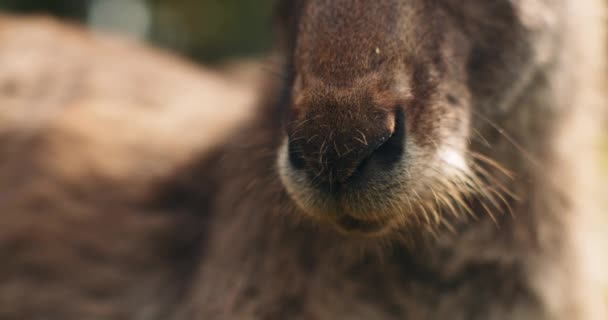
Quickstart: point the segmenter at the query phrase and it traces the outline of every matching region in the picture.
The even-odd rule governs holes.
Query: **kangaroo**
[[[585,227],[593,218],[593,150],[595,126],[600,113],[604,50],[601,2],[593,0],[540,1],[422,0],[287,0],[278,2],[278,50],[282,56],[282,75],[269,77],[269,84],[253,114],[212,147],[200,148],[196,138],[186,142],[202,151],[178,161],[165,161],[159,154],[124,156],[129,169],[113,175],[105,169],[74,176],[73,161],[88,165],[111,157],[113,149],[87,157],[79,152],[79,134],[49,138],[41,136],[24,144],[9,138],[23,128],[22,124],[5,134],[3,150],[16,143],[22,152],[6,152],[1,179],[3,225],[0,235],[1,254],[0,315],[8,319],[399,319],[519,319],[604,319],[597,282],[589,270],[593,240]],[[147,160],[165,164],[160,172],[138,169]],[[113,146],[115,133],[98,131],[92,136],[111,140],[103,147]],[[136,142],[151,150],[159,149],[149,138]],[[210,131],[202,125],[185,131]]]

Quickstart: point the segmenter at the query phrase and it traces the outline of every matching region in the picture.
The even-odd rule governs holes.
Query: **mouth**
[[[383,219],[367,220],[359,219],[349,215],[343,215],[338,217],[335,222],[339,230],[345,233],[350,234],[358,234],[368,236],[372,236],[376,235],[381,234],[386,230],[389,224],[390,219]]]
[[[339,232],[345,235],[369,237],[381,236],[395,225],[399,214],[407,214],[403,212],[395,212],[395,208],[388,205],[394,197],[392,192],[398,192],[394,187],[383,184],[385,190],[370,188],[350,188],[346,187],[338,191],[336,190],[330,193],[318,187],[312,187],[308,184],[299,184],[289,179],[285,185],[293,199],[304,215],[316,221],[332,226]],[[374,189],[377,193],[370,191]]]

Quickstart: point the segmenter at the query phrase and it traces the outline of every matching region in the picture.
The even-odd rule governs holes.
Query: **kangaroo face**
[[[474,98],[480,98],[475,85],[481,78],[500,73],[497,67],[487,68],[481,63],[472,67],[474,49],[484,47],[475,40],[484,36],[467,34],[466,6],[480,7],[488,12],[510,8],[509,1],[504,1],[504,7],[493,4],[491,8],[483,8],[482,1],[470,0],[453,4],[449,1],[397,0],[309,0],[298,3],[293,24],[292,63],[294,72],[284,142],[279,151],[278,164],[281,179],[290,196],[306,214],[334,225],[341,231],[371,235],[384,234],[394,228],[419,223],[440,224],[442,219],[437,206],[452,208],[459,204],[476,180],[470,170],[471,161],[468,155],[471,115]],[[510,18],[502,15],[493,22],[510,23]],[[496,37],[507,37],[496,32]]]

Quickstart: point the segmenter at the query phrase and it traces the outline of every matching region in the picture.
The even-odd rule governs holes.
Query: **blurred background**
[[[53,0],[49,1],[33,0],[0,0],[0,11],[30,14],[48,14],[90,26],[95,29],[123,34],[129,37],[149,42],[156,46],[177,51],[198,62],[213,64],[241,57],[256,57],[264,55],[270,49],[272,34],[272,0]]]
[[[272,38],[272,0],[51,0],[47,1],[37,0],[0,0],[0,12],[51,15],[98,30],[118,34],[176,52],[195,62],[206,65],[219,66],[232,61],[253,61],[266,55],[271,48]],[[608,177],[608,134],[606,134],[601,146],[604,177]],[[608,209],[608,196],[605,200]]]

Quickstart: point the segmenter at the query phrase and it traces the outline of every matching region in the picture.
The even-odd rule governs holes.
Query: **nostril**
[[[294,143],[290,142],[288,144],[288,155],[289,161],[293,168],[299,170],[300,170],[304,169],[306,164],[303,156],[300,150],[296,147]]]
[[[348,128],[339,128],[343,131],[335,130],[324,138],[315,139],[297,138],[289,141],[287,148],[289,164],[293,169],[306,172],[310,178],[320,183],[328,183],[332,186],[352,182],[362,175],[375,174],[374,171],[388,170],[403,157],[404,149],[405,131],[404,112],[400,109],[386,117],[386,124],[374,124],[366,128],[361,129],[361,124]],[[308,130],[313,137],[322,136],[318,131],[314,131],[318,126],[314,126]]]
[[[351,177],[354,179],[362,174],[366,167],[372,162],[380,167],[380,169],[388,169],[403,158],[405,146],[405,122],[403,109],[399,108],[395,113],[393,128],[391,136],[383,143],[375,149],[366,157],[361,160]]]
[[[402,109],[398,108],[395,113],[395,120],[393,133],[390,138],[373,152],[371,156],[375,158],[381,165],[388,166],[394,165],[396,163],[403,157],[405,146],[405,124],[404,113]]]

